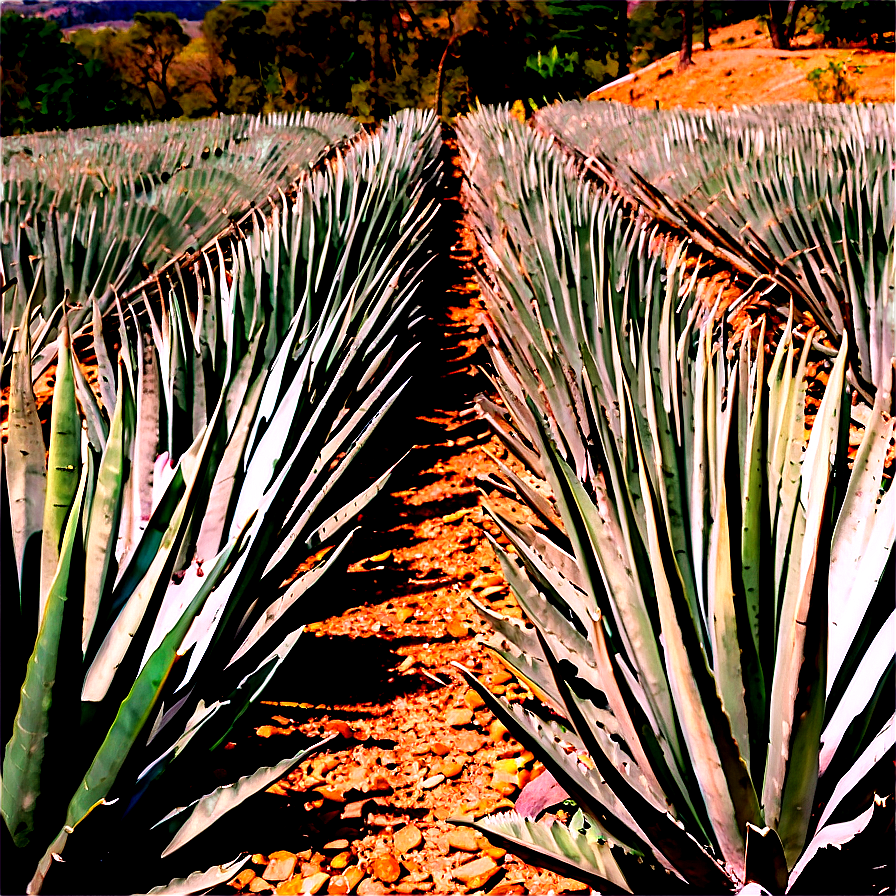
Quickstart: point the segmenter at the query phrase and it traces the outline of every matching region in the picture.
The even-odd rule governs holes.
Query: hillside
[[[854,100],[858,102],[895,102],[896,55],[891,52],[860,49],[828,49],[812,46],[809,36],[798,37],[795,50],[783,51],[772,48],[767,33],[757,21],[746,21],[711,32],[711,49],[705,52],[701,43],[694,44],[693,66],[681,73],[677,73],[678,53],[671,54],[628,76],[601,88],[590,95],[589,99],[614,100],[640,106],[654,106],[658,100],[661,107],[713,107],[726,109],[738,105],[792,101],[812,101],[818,98],[807,76],[814,69],[827,67],[831,62],[847,64],[847,80],[855,90]]]

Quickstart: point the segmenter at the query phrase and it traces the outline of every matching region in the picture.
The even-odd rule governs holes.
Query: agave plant
[[[843,332],[850,333],[850,376],[854,385],[870,403],[879,384],[887,389],[896,317],[893,295],[895,273],[892,249],[896,216],[893,186],[893,110],[890,105],[782,104],[703,112],[637,110],[614,103],[575,102],[544,108],[535,119],[539,128],[560,138],[591,171],[658,219],[688,235],[704,249],[754,279],[756,290],[777,283],[791,296],[808,329],[814,322],[831,339],[831,355]]]
[[[70,132],[59,135],[14,138],[4,142],[5,180],[2,208],[2,250],[0,254],[0,279],[6,289],[0,308],[0,351],[8,342],[12,328],[19,323],[25,303],[30,300],[33,317],[30,321],[36,376],[52,361],[52,343],[64,299],[69,303],[70,326],[75,331],[89,321],[94,299],[105,312],[112,300],[188,249],[201,249],[232,220],[244,217],[256,201],[260,202],[311,169],[335,147],[346,146],[360,134],[359,126],[345,115],[235,116],[186,125],[182,123]]]
[[[4,654],[22,653],[21,693],[15,719],[6,718],[1,810],[12,840],[38,863],[27,892],[37,892],[62,851],[85,867],[114,829],[117,842],[140,843],[153,873],[177,874],[177,853],[231,809],[278,779],[309,753],[306,749],[204,794],[194,771],[225,746],[230,731],[297,643],[302,607],[327,571],[338,565],[353,533],[344,531],[389,480],[389,469],[370,482],[353,461],[401,393],[413,350],[414,300],[434,207],[430,193],[437,176],[438,131],[433,116],[407,115],[300,185],[294,199],[284,198],[244,237],[216,247],[202,270],[168,293],[165,304],[119,306],[121,354],[113,367],[98,323],[93,335],[98,377],[92,386],[73,351],[65,318],[60,331],[49,445],[46,451],[33,399],[29,327],[19,326],[12,363],[9,441],[4,450],[4,513],[8,514],[16,573],[4,566]],[[233,875],[235,865],[178,878],[160,892],[195,892]],[[295,570],[326,546],[330,552],[301,575]],[[144,885],[105,877],[103,887]]]
[[[673,246],[628,220],[617,198],[575,179],[547,144],[502,113],[488,110],[463,122],[458,134],[470,181],[468,204],[490,269],[484,292],[493,323],[491,351],[504,408],[482,401],[482,410],[531,476],[505,469],[504,491],[529,504],[539,526],[518,525],[490,508],[514,552],[494,545],[509,583],[531,626],[476,605],[497,631],[492,645],[509,668],[530,684],[544,709],[507,704],[465,672],[493,712],[535,753],[578,809],[569,824],[510,813],[470,824],[523,857],[612,892],[731,892],[752,884],[773,892],[795,889],[821,849],[842,844],[866,829],[893,784],[886,774],[896,736],[893,711],[894,639],[893,589],[894,491],[885,472],[895,424],[888,415],[893,369],[864,418],[864,433],[849,469],[850,392],[845,379],[849,346],[844,335],[806,437],[811,337],[797,348],[792,317],[769,357],[764,322],[730,342],[713,303],[702,301],[697,268],[684,243]]]

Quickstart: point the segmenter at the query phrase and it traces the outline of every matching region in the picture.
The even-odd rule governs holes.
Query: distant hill
[[[201,21],[207,12],[218,5],[219,0],[88,0],[73,0],[65,3],[53,2],[49,0],[25,0],[21,3],[11,3],[7,1],[3,5],[8,11],[15,11],[25,15],[34,15],[54,20],[64,29],[110,22],[131,22],[136,12],[162,11],[172,12],[182,21]]]

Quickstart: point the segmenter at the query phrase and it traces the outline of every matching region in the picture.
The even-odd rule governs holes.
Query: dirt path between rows
[[[522,702],[532,696],[492,658],[480,641],[489,632],[466,599],[472,594],[511,615],[521,616],[483,533],[499,534],[496,526],[483,519],[476,477],[498,471],[486,450],[503,457],[505,451],[475,414],[473,399],[490,385],[478,367],[486,358],[480,342],[482,308],[473,274],[475,242],[462,223],[458,169],[448,166],[443,233],[437,235],[437,247],[454,242],[438,273],[429,277],[432,320],[416,391],[404,408],[411,431],[396,432],[380,449],[383,454],[416,443],[392,480],[394,491],[364,517],[349,571],[324,585],[326,604],[311,611],[327,617],[309,625],[296,650],[254,711],[247,738],[232,745],[234,760],[264,737],[280,757],[305,740],[336,734],[329,746],[265,793],[238,829],[222,835],[255,855],[237,879],[217,892],[338,893],[437,893],[546,894],[587,890],[586,886],[531,867],[445,819],[463,813],[481,816],[506,807],[540,766],[484,708],[450,663],[457,662],[472,670],[496,692]],[[399,409],[390,422],[400,430]]]

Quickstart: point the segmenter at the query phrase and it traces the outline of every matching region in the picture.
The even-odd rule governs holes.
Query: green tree
[[[137,12],[134,17],[134,24],[126,31],[117,33],[108,50],[110,61],[121,74],[122,78],[140,92],[146,103],[152,117],[166,119],[181,116],[182,110],[174,95],[170,75],[172,64],[189,42],[189,38],[184,32],[180,22],[174,14],[169,12]]]
[[[24,17],[14,12],[4,12],[0,20],[0,131],[4,135],[120,122],[136,118],[136,110],[121,93],[119,81],[101,58],[84,57],[73,44],[66,41],[57,23],[38,17]]]

